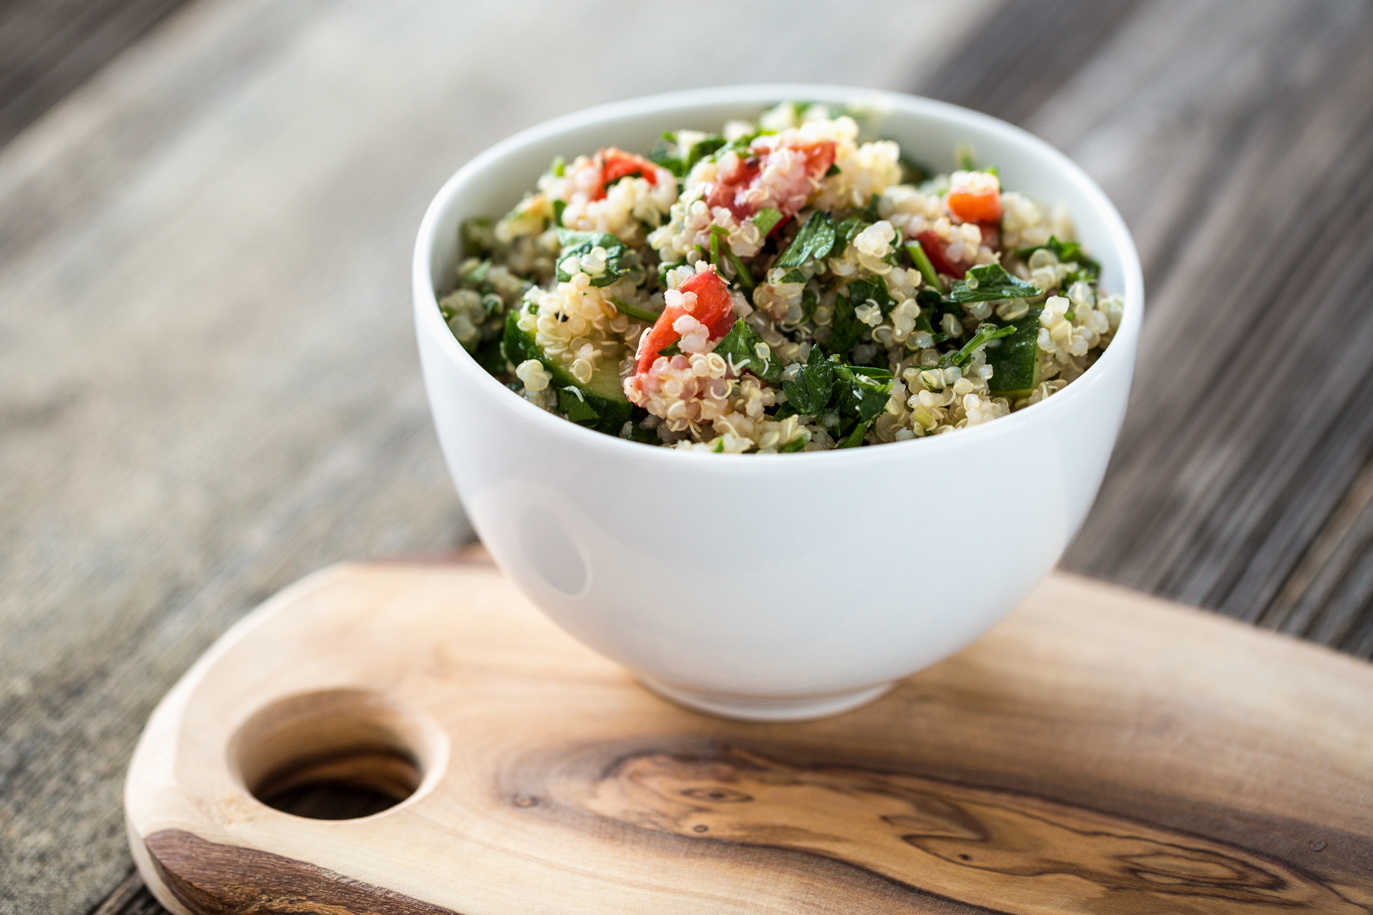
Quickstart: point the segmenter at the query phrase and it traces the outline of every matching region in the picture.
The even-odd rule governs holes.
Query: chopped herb
[[[1048,250],[1055,254],[1060,263],[1076,262],[1079,266],[1080,271],[1089,274],[1093,282],[1100,274],[1100,263],[1085,254],[1079,242],[1063,242],[1052,235],[1046,244],[1017,249],[1013,252],[1016,257],[1027,261],[1034,252],[1041,249]],[[1070,285],[1065,279],[1064,286]]]
[[[592,286],[601,287],[609,285],[624,277],[637,273],[641,276],[642,270],[637,252],[627,247],[613,234],[574,231],[559,227],[556,231],[563,248],[557,263],[557,279],[561,282],[567,282],[582,269],[579,261],[598,247],[605,251],[605,265],[601,274],[589,278]]]
[[[869,204],[860,211],[869,223],[876,222],[880,217],[878,209],[878,205],[880,198],[880,194],[874,193],[870,195]]]
[[[635,319],[652,323],[657,321],[659,314],[646,309],[631,305],[616,297],[611,297],[610,301],[620,313]]]
[[[460,229],[460,240],[462,244],[463,253],[467,256],[481,257],[489,254],[493,249],[495,244],[494,231],[494,222],[489,218],[477,217],[464,220]]]
[[[829,255],[835,244],[836,237],[834,224],[829,214],[822,211],[816,211],[811,215],[773,266],[785,268],[790,267],[798,267],[810,261],[824,258]]]
[[[718,268],[721,254],[730,262],[740,283],[748,290],[752,290],[756,284],[748,266],[734,252],[731,246],[726,242],[719,241],[728,235],[728,229],[716,224],[711,226],[711,241],[712,261]]]
[[[837,254],[842,254],[852,242],[855,237],[865,226],[862,216],[849,216],[838,224],[835,231],[836,241],[833,251]]]
[[[1010,274],[999,263],[971,267],[965,278],[954,282],[949,294],[954,301],[962,303],[981,301],[991,301],[1012,298],[1028,298],[1040,295],[1042,291],[1036,286]]]
[[[966,143],[962,143],[956,148],[955,157],[958,169],[966,171],[976,171],[976,165],[971,146]]]
[[[761,234],[765,237],[781,222],[783,218],[780,212],[770,207],[763,207],[751,219]]]
[[[869,423],[863,422],[855,426],[852,431],[841,441],[836,446],[837,449],[842,449],[860,446],[869,428]]]
[[[791,268],[780,278],[779,282],[784,283],[803,283],[807,281],[805,275],[795,268]]]
[[[593,423],[601,419],[599,413],[588,403],[582,391],[574,385],[569,385],[557,389],[558,408],[569,420],[581,424]]]
[[[658,355],[671,357],[683,354],[678,343],[675,342],[661,349]]]
[[[942,295],[946,292],[944,285],[923,247],[919,241],[912,241],[906,245],[906,249],[912,260],[924,279],[927,285]]]
[[[835,297],[834,312],[831,328],[831,333],[825,344],[826,350],[835,355],[847,356],[854,346],[869,330],[868,326],[857,318],[856,309],[851,299],[845,295],[839,295]]]
[[[782,382],[782,388],[788,402],[798,413],[817,415],[828,405],[834,389],[835,378],[833,367],[825,358],[819,347],[813,347],[806,364],[802,366],[794,380]]]
[[[837,403],[842,416],[855,417],[859,423],[868,423],[884,410],[889,399],[894,380],[891,372],[886,369],[870,367],[857,367],[834,363],[833,370],[842,395]]]
[[[566,161],[564,157],[560,155],[554,158],[550,167],[550,171],[553,176],[561,178],[565,176],[566,172]]]
[[[761,379],[771,384],[777,384],[781,379],[782,367],[771,350],[754,329],[749,326],[740,318],[730,331],[719,341],[713,352],[720,355],[730,367],[732,373],[737,376],[744,370],[748,370]]]
[[[902,172],[901,183],[906,184],[918,185],[930,179],[933,173],[928,167],[921,163],[915,161],[902,154],[897,160]]]
[[[944,355],[938,364],[938,368],[947,368],[953,366],[962,367],[970,360],[977,349],[990,341],[1013,335],[1018,329],[1014,326],[999,327],[990,324],[986,324],[979,328],[976,334],[958,351]]]
[[[985,351],[987,364],[993,368],[993,374],[988,383],[990,393],[1016,399],[1028,396],[1035,386],[1038,357],[1038,343],[1039,319],[1043,306],[1034,306],[1025,316],[1007,326],[1013,332],[997,342],[988,346]]]
[[[842,170],[838,166],[837,164],[831,164],[826,172],[825,177],[827,177],[835,175],[840,174]]]
[[[895,304],[882,279],[878,275],[868,279],[860,279],[850,281],[847,288],[847,295],[855,307],[862,304],[870,302],[877,305],[884,318],[890,314]]]
[[[791,453],[801,451],[806,445],[809,442],[805,436],[800,436],[777,448],[779,453]]]
[[[681,149],[676,133],[668,132],[662,135],[664,142],[649,155],[650,160],[672,172],[678,178],[684,178],[699,161],[726,145],[725,138],[717,135],[708,135],[694,143],[686,151]]]
[[[555,198],[552,202],[553,218],[553,226],[560,227],[563,225],[562,220],[562,216],[567,206],[567,202],[563,200]]]

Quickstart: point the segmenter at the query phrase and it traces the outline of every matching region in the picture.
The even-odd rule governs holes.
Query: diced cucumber
[[[502,343],[506,358],[514,367],[530,359],[538,360],[552,376],[551,386],[555,389],[560,412],[573,422],[612,434],[618,434],[625,423],[631,419],[632,408],[626,397],[617,371],[612,368],[600,370],[585,384],[580,383],[559,361],[547,355],[538,345],[534,334],[522,330],[518,325],[519,311],[512,311],[507,315]]]
[[[1004,396],[1013,401],[1028,396],[1039,381],[1037,377],[1039,317],[1043,306],[1033,306],[1023,318],[1009,324],[1016,329],[1013,334],[987,344],[984,350],[987,364],[993,368],[993,375],[989,382],[989,391],[994,395]]]

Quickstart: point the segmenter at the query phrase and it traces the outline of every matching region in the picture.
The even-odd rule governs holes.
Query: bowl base
[[[646,688],[665,699],[692,710],[730,719],[749,721],[776,722],[802,721],[840,714],[862,706],[884,695],[894,687],[898,680],[850,691],[794,698],[775,698],[733,695],[693,690],[666,684],[653,678],[636,674],[638,681]]]

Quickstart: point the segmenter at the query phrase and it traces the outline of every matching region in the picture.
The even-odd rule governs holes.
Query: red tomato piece
[[[999,223],[1002,214],[1002,210],[999,190],[994,187],[980,192],[963,187],[954,187],[948,192],[947,203],[951,215],[964,222],[985,223]]]
[[[965,278],[967,267],[949,260],[939,236],[930,229],[919,233],[916,237],[937,273],[948,275],[960,279]]]
[[[752,216],[765,207],[776,209],[785,219],[789,219],[805,206],[807,198],[816,190],[835,160],[835,145],[832,140],[770,148],[762,147],[752,148],[738,157],[738,163],[729,173],[720,175],[706,200],[710,207],[727,207],[740,221]],[[771,167],[768,187],[758,186],[759,175]]]
[[[688,278],[678,289],[683,293],[693,293],[697,300],[689,312],[678,306],[668,305],[653,326],[641,339],[637,355],[635,374],[642,374],[650,368],[662,350],[676,342],[681,336],[673,326],[679,317],[689,313],[709,329],[709,339],[714,340],[724,337],[735,324],[733,302],[725,282],[713,268]]]
[[[657,166],[643,157],[611,147],[599,151],[596,155],[601,171],[599,188],[593,199],[604,198],[606,186],[621,178],[632,176],[643,177],[650,185],[657,186]]]

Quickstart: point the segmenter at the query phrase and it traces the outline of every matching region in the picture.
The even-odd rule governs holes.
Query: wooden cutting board
[[[546,621],[486,562],[449,565],[342,565],[316,574],[266,603],[222,638],[164,700],[150,721],[131,764],[126,793],[128,835],[141,872],[163,904],[179,913],[743,913],[1356,913],[1373,911],[1373,667],[1329,651],[1115,588],[1056,573],[986,638],[855,713],[803,724],[744,724],[702,716],[662,701]],[[317,781],[349,783],[408,799],[382,812],[353,820],[310,820],[259,802]]]

